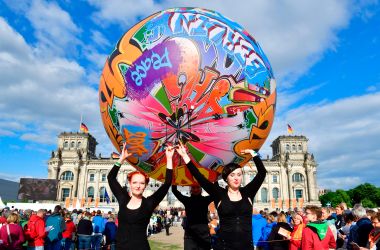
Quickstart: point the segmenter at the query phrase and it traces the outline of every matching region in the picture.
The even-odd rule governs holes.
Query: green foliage
[[[321,196],[320,195],[320,200],[323,206],[326,206],[327,203],[331,203],[331,206],[334,207],[340,203],[345,202],[348,207],[352,207],[355,203],[362,203],[363,206],[369,208],[380,207],[380,189],[373,185],[368,183],[365,183],[347,191],[339,189],[334,192],[329,192]]]

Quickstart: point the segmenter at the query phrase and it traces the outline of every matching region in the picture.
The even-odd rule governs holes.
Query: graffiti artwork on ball
[[[216,12],[195,8],[178,8],[167,10],[154,14],[135,25],[124,34],[106,61],[101,78],[99,92],[101,115],[105,129],[113,144],[119,152],[123,142],[127,143],[128,151],[134,154],[127,159],[132,165],[158,180],[164,180],[166,166],[165,145],[181,142],[185,144],[203,174],[211,181],[216,180],[223,165],[233,162],[243,166],[250,160],[250,156],[239,153],[242,149],[251,148],[257,151],[262,146],[270,131],[274,119],[276,96],[276,85],[270,64],[260,46],[250,34],[239,25]],[[178,154],[173,157],[176,185],[192,185],[195,181]]]

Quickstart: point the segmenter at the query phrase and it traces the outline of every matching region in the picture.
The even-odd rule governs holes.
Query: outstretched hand
[[[130,156],[132,155],[132,153],[128,153],[127,147],[126,146],[126,142],[123,143],[123,148],[120,156],[119,161],[121,164]]]
[[[174,154],[175,150],[173,146],[169,145],[168,147],[167,145],[165,152],[167,160],[168,159],[172,159]]]
[[[257,152],[256,152],[252,149],[243,149],[242,151],[241,149],[241,154],[249,154],[247,153],[251,154],[252,157],[254,157],[258,155]]]
[[[186,164],[189,162],[190,162],[190,158],[187,153],[186,147],[184,146],[182,142],[178,142],[180,143],[176,149],[177,153],[182,157]]]

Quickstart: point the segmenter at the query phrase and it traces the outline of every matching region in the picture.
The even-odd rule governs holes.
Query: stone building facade
[[[57,201],[63,202],[68,201],[73,202],[74,198],[79,202],[85,200],[86,205],[112,206],[117,208],[117,203],[107,183],[107,174],[116,160],[111,157],[103,157],[95,154],[97,142],[91,134],[81,133],[63,132],[58,137],[58,148],[53,152],[48,162],[48,179],[59,179]],[[255,207],[273,209],[287,209],[288,207],[303,206],[310,204],[319,205],[316,177],[317,165],[313,155],[308,152],[308,139],[304,136],[278,136],[271,145],[273,154],[272,158],[266,157],[263,161],[268,173],[266,178],[255,198]],[[256,169],[252,161],[243,168],[243,186],[253,179],[256,173]],[[127,174],[135,169],[131,166],[125,163],[119,171],[118,180],[123,186],[126,182]],[[171,191],[159,205],[164,206],[181,206],[180,202],[176,200]],[[152,178],[144,194],[148,196],[162,184]],[[106,204],[106,191],[111,200],[110,204]],[[188,188],[184,187],[181,192],[188,195]],[[220,185],[225,185],[224,180],[219,180]],[[88,203],[89,199],[93,202]]]

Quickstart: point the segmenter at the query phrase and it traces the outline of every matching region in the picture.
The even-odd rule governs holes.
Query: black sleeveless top
[[[257,168],[258,172],[254,179],[244,187],[239,188],[242,198],[240,201],[231,201],[228,195],[228,190],[219,186],[216,182],[213,184],[203,176],[191,161],[187,165],[188,169],[199,183],[212,198],[217,208],[220,224],[220,228],[218,232],[219,237],[216,244],[215,249],[227,249],[232,250],[249,249],[253,249],[252,236],[252,204],[251,202],[259,189],[265,178],[266,174],[266,170],[260,158],[257,155],[253,160]]]

